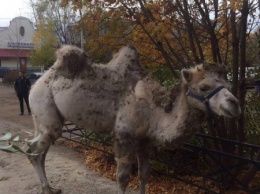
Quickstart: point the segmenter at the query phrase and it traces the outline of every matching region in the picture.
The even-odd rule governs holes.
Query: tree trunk
[[[241,115],[239,119],[238,132],[239,132],[238,137],[239,141],[243,142],[245,140],[244,127],[244,118],[245,98],[246,91],[245,84],[245,74],[246,54],[246,46],[247,26],[247,20],[249,12],[248,1],[249,0],[244,0],[243,2],[243,6],[241,12],[242,12],[240,24],[240,70],[239,74],[240,76],[240,83],[238,99],[240,101],[241,111],[242,109]]]

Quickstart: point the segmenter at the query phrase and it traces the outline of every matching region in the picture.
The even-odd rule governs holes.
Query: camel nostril
[[[232,104],[234,105],[237,105],[238,107],[238,101],[234,98],[229,98],[228,97],[227,102]]]
[[[231,109],[233,109],[233,111],[237,112],[237,114],[236,112],[237,116],[241,114],[241,109],[239,103],[239,101],[235,98],[230,98],[232,97],[229,98],[226,100],[228,104],[229,104]]]

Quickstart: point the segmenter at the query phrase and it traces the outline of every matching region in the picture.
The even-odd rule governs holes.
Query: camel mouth
[[[228,118],[232,118],[237,117],[240,115],[240,111],[238,109],[237,111],[233,110],[229,110],[221,106],[220,105],[220,109],[223,115],[224,116]]]

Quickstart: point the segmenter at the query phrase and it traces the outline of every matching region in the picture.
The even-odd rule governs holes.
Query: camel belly
[[[91,89],[90,86],[83,85],[85,86],[83,87],[76,84],[72,84],[71,87],[55,89],[55,84],[53,87],[53,96],[56,106],[60,113],[65,119],[65,120],[70,121],[84,128],[93,130],[101,132],[110,132],[114,127],[116,116],[118,109],[118,92],[101,89],[97,87],[95,89]]]

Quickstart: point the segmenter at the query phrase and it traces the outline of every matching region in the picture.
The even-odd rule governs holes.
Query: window
[[[23,26],[21,26],[20,29],[20,35],[23,36],[24,36],[25,32],[25,30]]]

